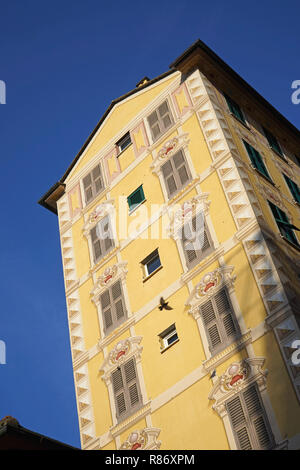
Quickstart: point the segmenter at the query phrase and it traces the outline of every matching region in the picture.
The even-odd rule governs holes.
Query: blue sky
[[[188,0],[111,2],[89,0],[81,1],[26,1],[0,2],[0,79],[7,83],[7,105],[0,105],[0,150],[2,183],[0,247],[1,253],[0,276],[2,290],[1,303],[0,339],[6,342],[8,363],[0,366],[0,417],[10,414],[16,417],[24,427],[76,446],[80,445],[68,332],[57,221],[56,216],[37,205],[37,201],[62,175],[112,100],[134,88],[137,82],[146,75],[152,78],[168,70],[169,64],[199,37],[298,128],[300,121],[300,106],[291,103],[291,82],[300,78],[299,59],[299,1],[284,2],[264,1],[257,2]]]

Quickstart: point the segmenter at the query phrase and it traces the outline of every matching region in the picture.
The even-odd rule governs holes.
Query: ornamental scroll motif
[[[127,272],[128,272],[126,268],[128,263],[127,261],[123,261],[107,267],[106,267],[100,275],[97,280],[90,294],[93,296],[93,300],[96,304],[100,294],[106,289],[111,286],[112,283],[119,279],[123,280],[126,276]]]
[[[189,144],[188,133],[183,133],[185,134],[178,135],[170,139],[162,146],[158,152],[156,157],[153,161],[151,167],[153,171],[157,173],[164,162],[171,156],[180,149],[184,149]]]
[[[203,213],[206,216],[208,213],[210,203],[207,199],[209,194],[207,193],[202,193],[202,194],[195,196],[189,200],[185,201],[182,205],[176,204],[168,208],[168,213],[170,220],[170,224],[167,230],[168,234],[175,240],[179,235],[179,231],[183,226],[183,225],[189,221],[197,214]]]
[[[256,382],[261,393],[266,387],[266,378],[269,370],[262,370],[262,367],[265,361],[265,357],[251,357],[253,358],[248,358],[241,361],[232,363],[218,379],[209,395],[209,400],[215,400],[213,407],[221,416],[226,413],[225,402],[241,390],[245,388],[252,383]]]
[[[113,215],[115,210],[114,204],[114,200],[107,200],[102,203],[96,206],[94,210],[90,213],[87,221],[84,225],[83,228],[84,234],[87,235],[92,228],[105,216],[109,214],[109,215]]]
[[[107,380],[111,371],[121,364],[125,361],[129,359],[134,355],[136,359],[140,359],[143,347],[139,346],[143,336],[136,336],[127,338],[118,342],[105,359],[100,367],[100,371],[104,371],[104,375],[102,379]]]
[[[157,438],[161,430],[157,428],[145,428],[141,430],[136,430],[131,433],[128,437],[126,441],[120,446],[119,450],[152,450],[159,449],[161,445],[161,442],[157,440]]]
[[[233,288],[234,281],[236,280],[236,275],[232,275],[232,271],[234,270],[234,266],[223,266],[211,272],[207,273],[203,276],[201,280],[195,287],[193,291],[187,300],[185,305],[190,305],[190,312],[193,316],[197,315],[198,308],[204,300],[205,301],[213,295],[221,287],[226,286],[230,289]]]

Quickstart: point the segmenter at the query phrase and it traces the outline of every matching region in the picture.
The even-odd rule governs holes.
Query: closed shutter
[[[108,334],[124,322],[127,316],[127,312],[125,306],[121,282],[122,281],[118,280],[100,296],[100,302],[101,308],[104,327],[104,333]]]
[[[288,186],[296,202],[300,203],[300,190],[297,184],[284,174],[283,175]]]
[[[121,368],[116,369],[111,375],[113,388],[115,399],[117,418],[121,417],[125,414],[127,409],[126,404],[125,392],[123,378]]]
[[[135,411],[142,404],[142,400],[136,368],[135,359],[132,358],[124,364],[120,365],[111,375],[111,377],[115,399],[117,419],[120,420],[125,418]]]
[[[260,153],[249,144],[245,141],[243,141],[252,164],[256,169],[270,180],[271,180],[271,178],[267,170],[261,155],[260,154]]]
[[[134,358],[133,358],[127,362],[124,366],[124,370],[126,383],[128,390],[128,394],[130,410],[137,406],[140,402],[139,386],[138,386],[136,369],[135,362]]]
[[[85,200],[86,204],[87,204],[99,194],[104,187],[104,183],[103,181],[101,168],[99,163],[88,175],[83,178],[83,184],[85,196]]]
[[[262,407],[258,391],[255,385],[251,385],[247,390],[243,392],[243,396],[244,400],[251,423],[253,428],[254,436],[257,442],[260,449],[270,449],[273,443],[271,437],[270,433],[268,429],[268,424],[265,412]]]
[[[111,289],[112,297],[114,303],[115,315],[116,323],[118,323],[125,315],[125,310],[123,302],[122,290],[121,285],[121,281],[119,280],[113,285]]]
[[[91,237],[93,252],[94,262],[96,263],[102,256],[101,242],[97,234],[97,226],[91,230]]]
[[[265,411],[262,404],[256,384],[253,384],[225,404],[229,415],[237,442],[238,448],[242,450],[247,450],[256,449],[261,450],[272,449],[274,442]]]
[[[207,334],[210,352],[215,353],[229,344],[236,339],[240,333],[239,328],[234,317],[234,313],[230,303],[226,289],[223,288],[209,300],[200,306],[200,311],[205,329]]]
[[[222,343],[221,335],[218,326],[218,321],[214,309],[212,302],[209,300],[203,304],[200,308],[204,325],[208,336],[209,346],[211,353]]]
[[[161,168],[164,179],[166,185],[169,198],[173,196],[177,191],[184,187],[191,178],[191,175],[186,161],[182,150],[180,150],[167,161]]]
[[[177,190],[177,186],[174,174],[174,171],[171,162],[171,160],[167,161],[162,167],[162,171],[167,189],[168,195],[170,198]]]
[[[238,447],[241,450],[251,450],[252,448],[247,424],[246,419],[240,398],[241,397],[237,396],[226,403],[226,407],[236,436]]]
[[[281,148],[277,140],[272,133],[265,128],[263,126],[263,130],[266,137],[268,141],[270,147],[274,150],[282,157],[283,157],[283,153]]]
[[[295,244],[295,245],[299,245],[298,241],[294,233],[292,228],[291,228],[289,220],[285,212],[269,201],[268,202],[270,207],[277,225],[279,229],[281,234],[291,242]]]
[[[184,251],[188,267],[191,268],[198,262],[206,256],[213,248],[210,236],[202,212],[197,215],[191,221],[185,224],[181,231],[181,238]]]
[[[91,174],[88,174],[87,176],[83,178],[83,183],[85,196],[85,200],[86,204],[90,202],[93,198],[93,194],[92,183]]]
[[[106,334],[111,327],[112,327],[113,323],[113,318],[112,309],[109,290],[107,290],[101,295],[100,300],[103,319],[104,325],[104,331]]]
[[[92,243],[94,262],[97,262],[114,247],[114,241],[109,217],[107,216],[101,220],[90,232],[91,239]]]
[[[223,289],[215,295],[214,299],[217,310],[219,315],[222,320],[225,332],[227,338],[231,338],[236,335],[237,331],[233,318],[232,311],[229,301],[227,293],[225,289]]]
[[[167,100],[165,102],[160,105],[157,109],[148,116],[148,121],[151,131],[152,137],[154,141],[158,139],[172,124],[172,119]]]

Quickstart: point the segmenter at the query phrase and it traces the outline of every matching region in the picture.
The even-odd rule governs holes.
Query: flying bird
[[[169,303],[165,301],[163,297],[161,297],[160,300],[160,304],[159,308],[162,312],[163,309],[169,310],[171,310],[174,309],[167,304]]]
[[[216,369],[214,369],[211,374],[210,377],[211,379],[216,376]]]

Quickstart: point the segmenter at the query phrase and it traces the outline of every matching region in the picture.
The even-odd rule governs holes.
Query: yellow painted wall
[[[156,97],[164,90],[171,85],[178,75],[178,73],[174,73],[169,79],[162,83],[158,82],[149,88],[146,93],[144,92],[138,93],[114,106],[107,119],[106,119],[88,147],[84,152],[79,161],[69,175],[67,181],[74,177],[108,142],[125,126],[142,110]]]

